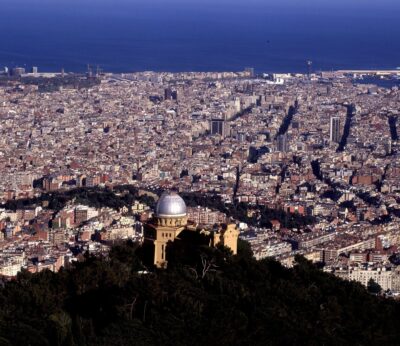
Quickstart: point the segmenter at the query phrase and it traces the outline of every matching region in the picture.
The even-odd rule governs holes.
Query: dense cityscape
[[[386,295],[395,296],[400,293],[399,217],[400,169],[397,124],[399,114],[400,92],[398,87],[386,88],[371,84],[357,83],[355,78],[371,72],[342,71],[301,74],[275,74],[255,75],[251,67],[242,72],[204,73],[166,73],[146,72],[123,74],[110,74],[89,69],[87,75],[39,73],[35,67],[30,74],[21,69],[6,70],[0,78],[0,118],[2,123],[0,142],[0,197],[3,203],[0,213],[0,273],[6,280],[15,277],[23,268],[33,273],[48,269],[55,272],[81,259],[84,253],[106,254],[118,239],[131,239],[140,243],[146,239],[144,228],[155,212],[155,204],[162,191],[176,191],[186,201],[188,221],[200,227],[212,228],[221,223],[234,223],[240,232],[240,238],[249,242],[256,259],[273,257],[289,268],[298,254],[321,266],[322,270],[344,279],[357,281],[366,286],[376,283]],[[399,78],[400,73],[377,71],[373,73],[375,79]],[[116,203],[100,203],[104,193]]]
[[[399,345],[400,333],[400,42],[400,2],[396,0],[365,1],[235,0],[2,0],[1,5],[0,90],[0,346],[364,346]]]

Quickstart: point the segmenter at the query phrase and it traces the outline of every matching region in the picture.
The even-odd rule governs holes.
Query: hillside
[[[361,285],[343,281],[320,271],[302,258],[298,258],[298,264],[292,269],[286,269],[273,260],[254,261],[246,243],[240,242],[240,255],[232,256],[227,249],[193,248],[186,251],[171,251],[170,262],[167,270],[145,271],[141,263],[142,254],[139,246],[129,242],[114,246],[108,258],[97,258],[86,256],[86,260],[56,274],[48,271],[37,274],[22,272],[15,281],[6,283],[0,290],[0,345],[218,345],[355,345],[396,344],[400,335],[400,307],[398,303],[369,295]]]

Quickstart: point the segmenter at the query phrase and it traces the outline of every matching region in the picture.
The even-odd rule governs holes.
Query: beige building
[[[180,239],[183,234],[188,232],[203,235],[209,246],[215,246],[221,243],[232,250],[233,254],[237,254],[237,246],[239,231],[234,224],[226,225],[222,224],[216,229],[210,230],[199,228],[188,223],[187,210],[185,202],[177,193],[171,192],[164,192],[158,201],[156,208],[155,217],[148,223],[144,227],[144,242],[147,247],[152,249],[153,255],[153,263],[159,268],[167,266],[167,248],[168,242],[173,242],[178,239]]]
[[[12,277],[17,275],[17,274],[21,269],[25,263],[25,255],[23,254],[11,254],[8,256],[1,256],[0,259],[0,276],[5,276]]]
[[[372,279],[381,286],[383,290],[392,290],[393,282],[394,272],[383,267],[379,268],[372,268],[370,267],[366,268],[357,267],[353,268],[349,268],[335,271],[335,275],[343,279],[354,281],[356,281],[367,287],[370,279]],[[396,284],[399,279],[396,280]]]

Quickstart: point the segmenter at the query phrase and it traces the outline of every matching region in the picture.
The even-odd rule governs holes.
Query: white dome
[[[173,192],[164,192],[159,199],[157,203],[156,210],[156,216],[159,217],[175,218],[176,217],[185,217],[187,214],[187,210],[186,205],[184,201],[177,193]]]

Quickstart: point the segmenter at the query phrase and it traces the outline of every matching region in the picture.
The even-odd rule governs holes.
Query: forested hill
[[[247,345],[397,345],[400,335],[400,308],[398,303],[369,295],[361,285],[343,281],[320,271],[301,257],[294,269],[286,269],[273,260],[254,261],[247,244],[240,242],[240,255],[232,256],[227,249],[193,248],[187,253],[172,250],[168,269],[143,272],[141,248],[131,243],[123,243],[113,248],[108,259],[86,256],[86,260],[56,274],[46,271],[33,275],[23,271],[15,281],[7,283],[0,290],[0,345]]]

